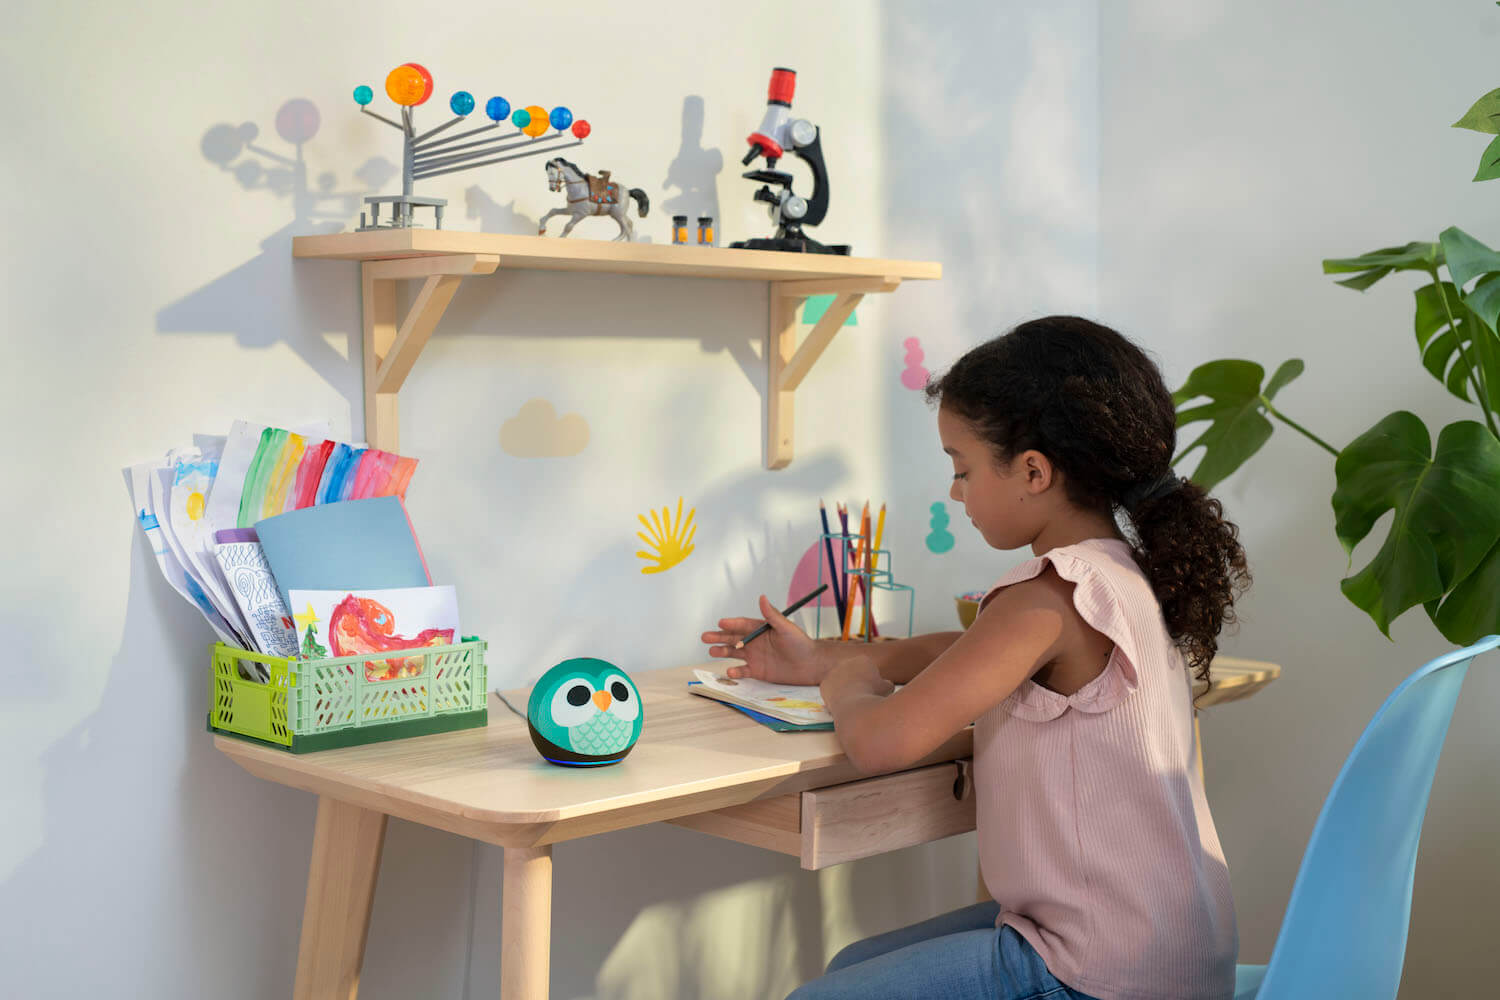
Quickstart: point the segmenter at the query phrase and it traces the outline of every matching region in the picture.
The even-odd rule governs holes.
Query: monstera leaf
[[[1500,133],[1500,90],[1494,90],[1481,97],[1453,127],[1470,129],[1478,132],[1492,134]],[[1473,181],[1493,179],[1500,175],[1500,136],[1485,149]]]
[[[1420,270],[1430,273],[1444,262],[1442,245],[1430,242],[1412,242],[1400,247],[1389,247],[1367,253],[1355,258],[1327,259],[1323,261],[1324,274],[1359,272],[1355,277],[1341,280],[1337,284],[1362,291],[1392,272],[1400,270]]]
[[[1495,592],[1478,594],[1486,580],[1468,581],[1483,566],[1488,577],[1500,573],[1500,567],[1486,565],[1500,533],[1500,442],[1480,423],[1462,420],[1442,428],[1434,453],[1426,425],[1412,412],[1397,411],[1383,419],[1341,451],[1335,465],[1337,487],[1332,499],[1338,537],[1351,558],[1354,549],[1387,510],[1395,511],[1388,536],[1370,564],[1341,582],[1342,593],[1369,614],[1388,639],[1390,622],[1413,606],[1421,603],[1450,640],[1444,619],[1460,632],[1473,626]],[[1475,637],[1495,630],[1493,613]],[[1437,604],[1450,590],[1454,592],[1441,608]]]
[[[1445,637],[1459,645],[1468,645],[1487,635],[1500,632],[1500,542],[1496,542],[1477,568],[1455,586],[1439,606],[1437,600],[1426,602],[1426,609],[1431,619]]]
[[[1497,319],[1500,315],[1500,289],[1492,280],[1500,270],[1500,254],[1456,227],[1450,227],[1440,235],[1448,269],[1454,283],[1461,288],[1474,278],[1481,278],[1464,297],[1466,305],[1494,333],[1497,329]]]
[[[1210,490],[1237,469],[1260,449],[1272,433],[1273,426],[1265,414],[1271,400],[1279,390],[1302,373],[1304,366],[1299,358],[1282,363],[1268,384],[1262,389],[1264,370],[1258,363],[1242,360],[1220,360],[1207,363],[1194,369],[1182,387],[1173,393],[1173,402],[1178,408],[1177,427],[1181,428],[1196,422],[1210,421],[1209,427],[1173,460],[1173,465],[1197,447],[1204,447],[1204,454],[1191,479],[1205,490]],[[1206,396],[1211,402],[1184,409],[1183,403]]]
[[[1416,307],[1414,327],[1423,366],[1455,395],[1467,402],[1478,402],[1469,390],[1482,385],[1486,393],[1485,405],[1492,399],[1500,399],[1500,346],[1495,335],[1472,310],[1450,281],[1421,286],[1415,292]],[[1483,281],[1493,284],[1500,275],[1490,275]]]

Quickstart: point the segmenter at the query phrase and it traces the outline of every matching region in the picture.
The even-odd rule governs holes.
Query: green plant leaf
[[[1267,399],[1273,399],[1279,390],[1303,373],[1306,367],[1301,359],[1290,359],[1281,365],[1267,384],[1262,395]]]
[[[1368,613],[1388,638],[1390,622],[1413,606],[1435,601],[1476,569],[1500,535],[1500,444],[1483,425],[1472,421],[1458,421],[1441,429],[1434,453],[1425,423],[1411,412],[1399,411],[1387,416],[1341,451],[1335,465],[1337,487],[1332,497],[1337,536],[1352,560],[1352,552],[1386,510],[1395,510],[1389,533],[1372,562],[1340,583],[1350,601]]]
[[[1325,274],[1360,272],[1356,277],[1342,280],[1336,283],[1358,290],[1363,290],[1393,271],[1400,270],[1417,270],[1430,271],[1443,263],[1443,249],[1438,243],[1412,242],[1402,246],[1384,248],[1352,258],[1325,259],[1322,263]]]
[[[1495,140],[1491,141],[1481,155],[1480,161],[1472,181],[1477,182],[1493,179],[1500,177],[1500,135]]]
[[[1464,400],[1473,402],[1469,391],[1473,384],[1470,363],[1480,365],[1485,390],[1492,395],[1500,389],[1500,339],[1476,317],[1451,282],[1423,285],[1415,290],[1414,328],[1423,366],[1455,395]],[[1488,282],[1496,275],[1482,279]],[[1447,308],[1442,304],[1446,296]]]
[[[1497,320],[1500,320],[1500,279],[1500,274],[1490,273],[1481,278],[1470,292],[1463,296],[1466,307],[1492,332],[1497,331]]]
[[[1500,542],[1496,542],[1475,570],[1454,586],[1438,608],[1436,600],[1427,604],[1428,615],[1446,639],[1460,645],[1468,645],[1487,635],[1500,632]]]
[[[1463,128],[1483,133],[1500,134],[1500,88],[1490,92],[1478,99],[1464,115],[1452,127]]]
[[[1209,427],[1173,460],[1174,465],[1199,446],[1205,450],[1203,456],[1190,478],[1205,490],[1210,490],[1255,454],[1272,434],[1273,426],[1264,413],[1264,402],[1303,372],[1303,363],[1297,358],[1282,364],[1263,391],[1261,385],[1265,370],[1258,364],[1247,360],[1226,359],[1206,363],[1195,368],[1181,388],[1173,393],[1174,404],[1178,406],[1177,423],[1178,428],[1202,421],[1209,421]],[[1206,396],[1211,402],[1184,409],[1181,404]]]
[[[1500,320],[1500,272],[1500,254],[1456,227],[1449,227],[1440,235],[1450,276],[1459,288],[1477,278],[1473,288],[1462,295],[1468,309],[1494,333]]]
[[[1455,226],[1444,230],[1440,235],[1441,249],[1450,275],[1454,283],[1461,288],[1475,278],[1485,274],[1500,271],[1500,254]]]

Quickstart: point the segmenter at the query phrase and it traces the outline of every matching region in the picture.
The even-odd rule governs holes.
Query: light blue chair
[[[1500,646],[1499,634],[1431,660],[1402,682],[1376,711],[1334,782],[1311,834],[1268,966],[1237,966],[1236,1000],[1301,1000],[1305,998],[1355,998],[1377,1000],[1396,997],[1404,961],[1418,842],[1438,759],[1468,665],[1476,655]]]

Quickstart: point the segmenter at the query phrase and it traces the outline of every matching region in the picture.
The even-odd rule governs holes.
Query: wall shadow
[[[177,993],[164,990],[184,967],[208,968],[239,997],[284,995],[292,981],[313,815],[312,797],[252,778],[212,747],[207,731],[211,630],[162,579],[143,533],[132,526],[129,594],[122,633],[99,704],[41,755],[44,836],[41,845],[0,886],[5,945],[25,962],[58,953],[58,929],[86,947],[89,960],[62,964],[17,981],[47,982],[66,996],[115,995],[125,981],[154,996],[196,996],[200,989],[185,982]],[[102,895],[131,900],[130,927],[119,927],[120,911],[93,904]],[[160,935],[149,928],[184,927],[186,934]],[[172,762],[176,773],[161,775],[162,762]]]
[[[318,375],[348,398],[357,413],[362,395],[358,329],[350,329],[351,308],[348,288],[296,263],[291,256],[293,236],[338,232],[357,215],[362,195],[387,183],[398,169],[384,158],[371,158],[353,172],[365,190],[340,190],[336,175],[326,171],[310,181],[304,151],[317,134],[321,118],[313,102],[297,97],[284,103],[277,113],[274,130],[287,149],[281,153],[260,143],[260,129],[253,123],[212,125],[203,135],[199,152],[206,161],[232,178],[244,193],[268,193],[290,212],[290,220],[260,241],[259,252],[234,269],[162,308],[157,314],[157,330],[167,334],[228,334],[247,349],[264,349],[284,342]],[[323,334],[342,330],[347,334],[343,354],[329,345]]]
[[[663,200],[662,210],[669,224],[673,215],[687,216],[690,232],[696,233],[698,217],[705,216],[712,218],[717,236],[721,221],[717,188],[717,176],[723,170],[723,152],[716,147],[702,147],[705,116],[705,101],[700,95],[688,95],[683,98],[681,125],[681,142],[678,152],[669,165],[663,187],[677,189],[678,193]]]

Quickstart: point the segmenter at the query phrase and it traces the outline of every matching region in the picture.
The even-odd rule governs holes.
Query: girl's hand
[[[810,686],[819,684],[828,670],[828,660],[818,650],[815,642],[802,630],[778,611],[763,594],[758,601],[765,620],[749,618],[726,618],[719,621],[719,630],[702,633],[702,642],[710,644],[709,655],[713,657],[744,659],[745,665],[729,667],[726,672],[730,678],[747,677],[778,684]],[[739,650],[732,647],[765,622],[769,622],[772,627]]]
[[[860,657],[841,662],[828,671],[820,685],[820,690],[825,704],[831,706],[837,700],[851,694],[869,694],[884,696],[891,694],[896,686],[881,675],[875,663],[868,658]]]

